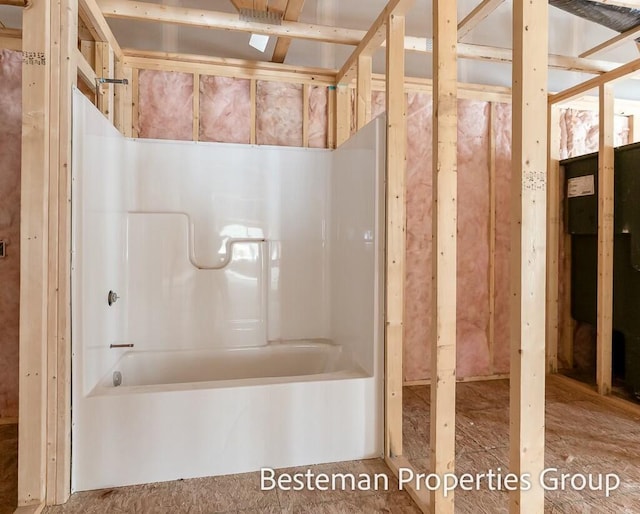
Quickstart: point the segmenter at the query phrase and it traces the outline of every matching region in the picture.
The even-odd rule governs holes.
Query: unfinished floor
[[[601,492],[547,492],[546,512],[571,514],[598,513],[637,513],[640,502],[640,414],[617,408],[565,384],[561,378],[549,377],[547,391],[547,426],[546,465],[567,473],[618,473],[623,483],[610,499],[604,498]],[[238,475],[180,481],[74,494],[66,505],[46,508],[46,513],[184,513],[250,512],[263,513],[354,513],[388,512],[401,514],[419,512],[407,494],[396,489],[394,480],[390,480],[391,490],[386,492],[260,492],[258,472]],[[508,414],[509,388],[507,380],[458,384],[457,419],[457,473],[508,469]],[[420,472],[428,468],[429,386],[404,387],[404,424],[405,454]],[[15,505],[17,434],[16,425],[0,426],[0,456],[2,485],[0,489],[0,514],[12,512]],[[456,512],[494,514],[508,511],[508,493],[485,491],[478,492],[456,492]],[[314,466],[317,472],[390,473],[381,459]]]
[[[18,435],[17,424],[14,423],[10,424],[0,424],[0,514],[6,514],[13,513],[17,506],[17,481],[18,461],[17,457],[18,445]]]

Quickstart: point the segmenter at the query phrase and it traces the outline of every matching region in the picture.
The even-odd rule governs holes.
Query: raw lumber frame
[[[597,311],[597,356],[596,377],[598,392],[604,395],[611,394],[612,365],[613,302],[613,264],[614,242],[614,138],[613,129],[614,117],[613,113],[614,97],[613,84],[601,84],[599,88],[600,96],[598,172],[598,218]]]
[[[378,37],[379,27],[385,27],[388,44],[386,55],[386,94],[385,98],[387,114],[386,161],[386,202],[385,333],[385,375],[384,450],[386,459],[401,456],[403,452],[402,409],[404,314],[406,243],[406,169],[407,131],[406,108],[404,98],[404,81],[405,71],[403,42],[405,31],[405,12],[413,2],[392,0],[370,30],[366,45],[359,46],[347,62],[357,62],[362,52],[366,52]]]
[[[131,0],[101,0],[100,4],[106,17],[111,17],[160,22],[223,30],[238,31],[290,38],[296,38],[337,44],[356,45],[360,48],[353,55],[367,54],[366,49],[375,51],[384,42],[384,19],[397,3],[400,7],[405,0],[392,0],[371,27],[378,29],[372,33],[359,30],[286,21],[279,25],[245,22],[240,20],[237,14],[156,4]],[[621,64],[569,56],[551,55],[548,61],[550,67],[565,70],[599,74],[609,71]],[[512,61],[512,53],[510,49],[462,43],[458,46],[459,58],[464,58],[508,63]],[[432,43],[428,38],[406,36],[404,42],[404,50],[431,53]],[[356,59],[349,59],[338,76],[338,82],[349,82],[355,77]],[[80,0],[94,5],[96,0]],[[118,50],[114,47],[118,58]]]
[[[434,47],[433,70],[433,84],[432,199],[432,220],[433,276],[432,295],[434,306],[432,313],[431,360],[430,443],[430,472],[442,476],[455,472],[455,434],[457,314],[457,151],[457,30],[456,26],[457,2],[450,0],[433,0]],[[452,490],[447,496],[442,488],[431,491],[431,506],[434,512],[453,514],[455,497]]]
[[[462,39],[502,4],[505,0],[482,0],[458,25],[458,40]]]
[[[561,222],[560,218],[562,189],[564,182],[560,180],[560,139],[559,110],[558,106],[548,105],[548,158],[547,181],[547,272],[546,295],[547,308],[546,315],[546,339],[547,373],[554,373],[558,372],[559,308],[560,304],[559,293],[559,280],[560,234]]]
[[[511,306],[510,333],[511,343],[510,362],[510,471],[519,477],[527,474],[532,478],[530,490],[520,488],[510,493],[510,512],[536,514],[544,511],[544,490],[537,479],[544,468],[545,430],[545,325],[546,227],[547,133],[547,60],[548,2],[513,2],[514,65],[513,70],[513,125],[511,193]]]

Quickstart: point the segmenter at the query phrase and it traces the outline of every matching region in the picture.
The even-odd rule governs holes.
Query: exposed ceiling
[[[285,64],[330,68],[340,68],[353,50],[352,46],[293,39],[288,49],[282,39],[271,38],[264,54],[248,45],[250,34],[155,22],[109,18],[108,22],[122,47],[255,60],[271,60],[277,45],[277,56],[285,58]],[[236,14],[238,8],[277,11],[282,11],[286,19],[310,24],[341,27],[366,31],[386,4],[388,0],[154,0],[152,3]],[[620,33],[555,7],[553,3],[570,4],[568,0],[552,0],[549,10],[549,49],[552,54],[577,56]],[[505,48],[511,48],[511,29],[512,1],[492,0],[495,10],[462,38],[462,42]],[[460,81],[509,86],[511,81],[511,68],[509,64],[462,59],[459,65]],[[432,0],[417,0],[407,19],[407,35],[430,37],[432,32],[431,19]],[[589,58],[622,63],[638,58],[640,53],[634,39],[629,39],[615,48],[597,53]],[[590,78],[590,74],[553,70],[549,72],[549,89],[553,91],[561,90]],[[407,52],[407,75],[418,77],[431,77],[431,54]],[[615,87],[618,97],[640,100],[640,83],[636,80],[629,80]],[[19,9],[0,6],[0,20],[8,27],[20,25]],[[481,0],[458,0],[458,19],[462,20],[479,4]],[[608,0],[601,3],[637,6],[638,22],[640,24],[640,0]],[[374,59],[374,71],[381,72],[385,69],[382,49]],[[586,0],[576,1],[588,7],[599,3]]]

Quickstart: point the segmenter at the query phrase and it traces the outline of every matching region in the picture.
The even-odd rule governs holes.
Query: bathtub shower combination
[[[73,345],[72,487],[74,491],[304,465],[381,456],[383,444],[382,347],[384,121],[374,120],[337,151],[257,146],[124,139],[80,92],[74,91],[72,307]]]

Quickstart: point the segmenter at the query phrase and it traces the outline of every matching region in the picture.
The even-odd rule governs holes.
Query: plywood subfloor
[[[316,473],[386,473],[389,477],[390,489],[384,492],[320,491],[260,491],[260,473],[255,473],[186,480],[79,493],[73,495],[66,505],[46,508],[44,512],[48,514],[69,513],[95,514],[116,513],[163,514],[263,513],[268,514],[292,513],[337,514],[387,512],[402,514],[413,514],[420,513],[406,492],[397,491],[395,478],[381,459],[320,465],[282,470],[290,473],[303,472],[310,468]]]
[[[18,433],[17,424],[0,424],[0,514],[6,514],[13,513],[17,505],[17,453]]]
[[[621,487],[607,499],[602,492],[572,491],[547,491],[545,512],[574,514],[597,513],[640,513],[640,408],[637,415],[603,404],[587,394],[570,387],[555,377],[549,377],[547,383],[546,438],[545,465],[559,469],[557,473],[617,473],[621,479]],[[507,380],[461,383],[457,385],[456,454],[456,473],[482,473],[490,470],[508,472],[509,384]],[[404,387],[404,428],[405,454],[417,471],[424,472],[428,469],[429,386]],[[495,514],[508,512],[508,492],[483,490],[479,491],[456,491],[456,513]]]
[[[397,490],[397,483],[381,460],[371,460],[313,466],[316,473],[387,473],[392,488],[386,492],[260,491],[259,473],[187,480],[74,494],[66,505],[46,508],[45,513],[134,513],[157,514],[240,512],[271,513],[419,513],[406,493]],[[607,500],[601,492],[548,491],[545,511],[552,514],[640,513],[640,415],[605,404],[551,376],[547,390],[547,430],[546,463],[564,473],[619,473],[622,486]],[[509,391],[508,380],[458,384],[457,417],[457,473],[480,473],[490,470],[508,470],[508,413]],[[428,469],[429,386],[414,386],[404,388],[404,422],[405,454],[419,472]],[[15,505],[16,426],[0,427],[2,458],[1,513],[13,511],[3,505],[7,498]],[[508,513],[508,495],[504,491],[456,492],[456,513]],[[307,471],[306,467],[288,471]]]

